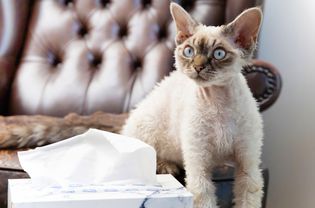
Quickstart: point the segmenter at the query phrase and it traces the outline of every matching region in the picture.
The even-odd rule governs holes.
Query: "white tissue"
[[[18,156],[22,167],[30,176],[33,183],[42,187],[54,185],[83,184],[99,184],[103,183],[122,184],[140,184],[149,185],[156,184],[156,153],[154,148],[136,139],[104,131],[94,129],[90,129],[86,133],[70,138],[66,140],[42,147],[37,148],[33,150],[18,152]]]

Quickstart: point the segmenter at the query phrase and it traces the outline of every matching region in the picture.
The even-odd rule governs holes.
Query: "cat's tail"
[[[62,118],[38,115],[34,116],[14,116],[4,117],[0,116],[0,149],[32,148],[49,144],[66,139],[73,136],[83,133],[90,128],[95,128],[112,132],[118,133],[127,117],[127,114],[120,114],[120,115],[98,112],[88,116],[81,116],[72,113]]]

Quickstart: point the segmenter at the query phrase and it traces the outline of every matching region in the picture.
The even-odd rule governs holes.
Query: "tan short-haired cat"
[[[206,26],[196,22],[183,8],[172,2],[170,9],[177,29],[175,57],[177,70],[163,80],[132,112],[123,129],[123,134],[141,139],[155,148],[158,156],[158,171],[174,173],[179,165],[186,169],[186,176],[187,187],[194,195],[195,208],[216,208],[215,188],[211,180],[211,171],[215,166],[223,164],[228,161],[233,161],[236,165],[235,186],[234,184],[235,208],[256,208],[261,207],[262,190],[263,182],[261,172],[259,168],[263,135],[263,130],[262,120],[255,101],[241,72],[242,66],[246,65],[251,57],[255,46],[262,19],[262,11],[258,8],[252,8],[245,11],[229,24],[220,27]]]

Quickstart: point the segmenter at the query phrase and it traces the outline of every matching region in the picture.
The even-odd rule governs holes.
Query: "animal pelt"
[[[63,118],[40,115],[28,116],[8,116],[6,117],[0,116],[0,149],[32,148],[52,143],[83,133],[90,128],[95,128],[112,132],[117,133],[119,132],[128,114],[112,114],[100,112],[97,112],[88,116],[81,116],[72,112]]]

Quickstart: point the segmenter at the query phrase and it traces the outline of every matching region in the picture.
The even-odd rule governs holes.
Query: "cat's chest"
[[[198,116],[201,121],[208,123],[217,123],[226,124],[234,123],[235,119],[235,115],[237,112],[235,100],[232,94],[229,90],[224,88],[214,89],[205,89],[201,88],[203,89],[198,89],[195,93],[194,99],[192,100],[191,107],[193,110],[195,115]]]
[[[237,133],[237,124],[236,109],[232,107],[234,106],[233,101],[228,93],[223,92],[219,91],[220,97],[218,97],[212,92],[200,92],[200,94],[197,94],[189,107],[191,109],[189,117],[190,117],[190,122],[193,127],[195,136],[200,138],[210,146],[218,151],[222,153],[228,154],[232,151],[232,147],[235,136]]]
[[[199,132],[204,132],[200,135],[203,139],[204,145],[208,146],[211,150],[216,152],[216,156],[220,159],[221,158],[226,158],[230,156],[233,152],[233,144],[236,138],[237,132],[237,125],[236,120],[230,112],[230,110],[227,106],[226,108],[221,106],[218,109],[217,106],[209,106],[209,108],[205,110],[196,112],[198,123],[195,123],[195,129]]]
[[[194,117],[193,119],[197,121],[197,125],[200,125],[200,128],[204,128],[210,130],[208,131],[213,132],[219,134],[221,133],[230,134],[225,136],[232,136],[234,132],[235,134],[237,124],[237,120],[235,116],[235,112],[233,112],[233,110],[230,106],[226,106],[218,105],[212,103],[205,105],[199,104],[199,106],[195,107],[194,111],[191,116]]]

